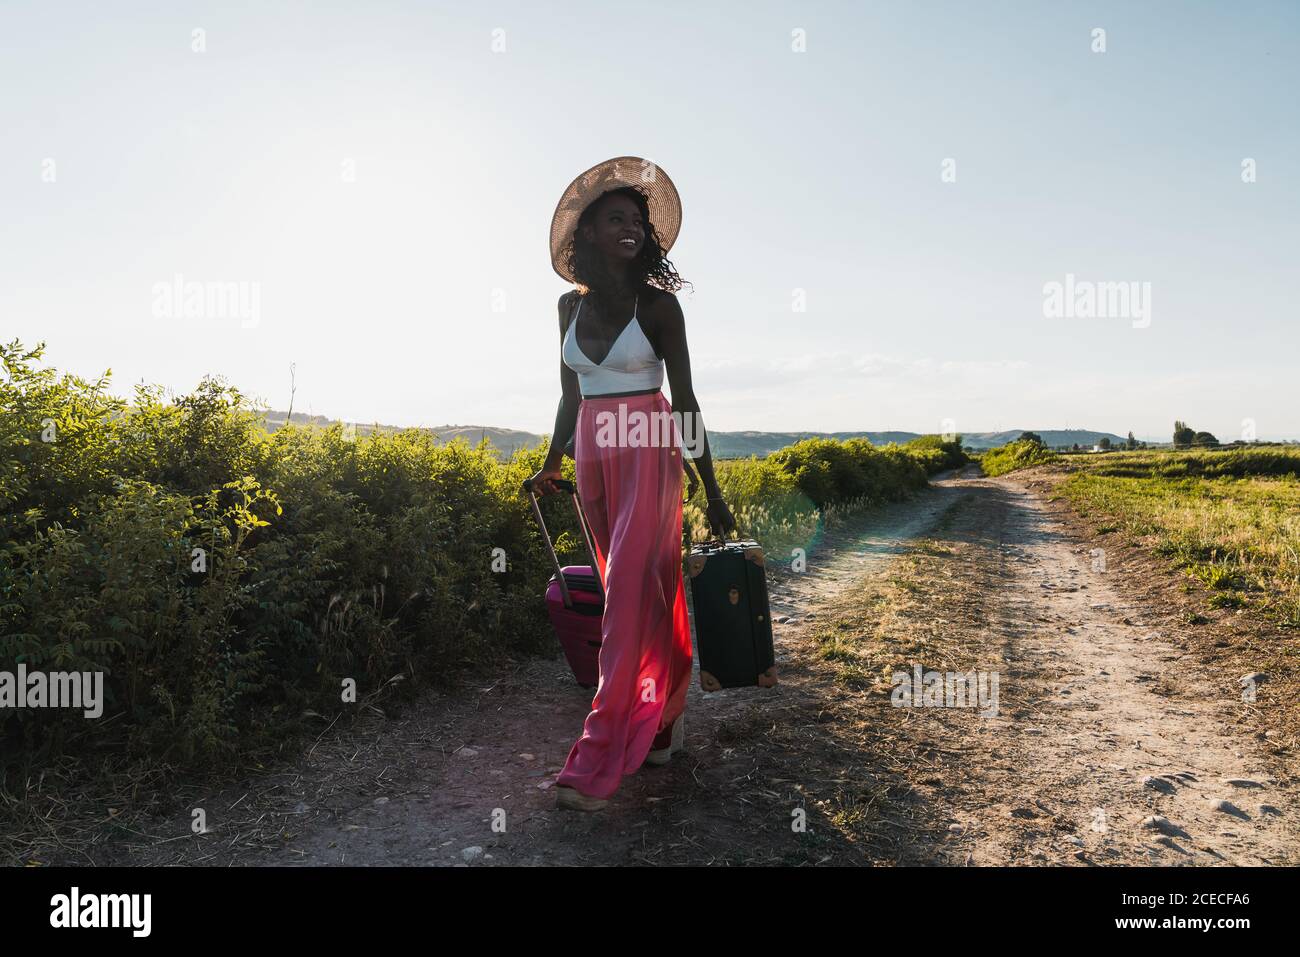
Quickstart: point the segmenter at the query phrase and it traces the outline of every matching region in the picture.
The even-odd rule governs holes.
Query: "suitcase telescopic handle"
[[[576,495],[576,487],[574,481],[563,479],[550,479],[551,483],[557,488],[571,493]],[[532,493],[532,478],[527,478],[522,483],[524,493]]]
[[[573,481],[564,479],[551,479],[556,488],[570,492],[589,558],[602,606],[605,601],[605,593],[599,567],[596,561],[592,535],[580,503],[576,485]],[[566,608],[573,609],[574,605],[557,555],[539,505],[539,495],[533,490],[531,478],[523,480],[522,487],[524,492],[529,495],[530,501],[541,530],[543,539],[556,571],[563,601]]]

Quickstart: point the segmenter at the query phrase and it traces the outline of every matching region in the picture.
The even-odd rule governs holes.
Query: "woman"
[[[603,162],[576,179],[561,198],[551,225],[551,256],[556,272],[579,288],[559,298],[562,394],[548,456],[532,481],[539,494],[554,494],[565,448],[572,436],[577,487],[592,532],[598,569],[606,592],[597,690],[583,729],[556,781],[558,806],[584,810],[603,808],[623,778],[645,763],[662,764],[683,745],[685,700],[690,678],[692,653],[681,562],[684,434],[690,441],[708,499],[707,516],[715,535],[736,527],[718,486],[692,385],[683,314],[674,294],[684,284],[665,256],[680,228],[681,207],[671,180],[651,164],[633,156]],[[660,389],[666,368],[673,400],[671,406]]]

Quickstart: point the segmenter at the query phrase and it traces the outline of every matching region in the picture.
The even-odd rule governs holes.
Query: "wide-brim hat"
[[[553,216],[550,233],[550,249],[553,269],[568,282],[577,282],[562,259],[566,247],[573,238],[579,218],[588,205],[609,190],[624,186],[638,186],[647,194],[650,220],[665,252],[673,245],[680,231],[682,213],[680,199],[675,186],[663,170],[653,163],[640,157],[624,156],[607,160],[589,169],[573,180],[563,193]]]

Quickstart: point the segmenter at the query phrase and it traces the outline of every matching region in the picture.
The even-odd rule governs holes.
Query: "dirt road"
[[[1276,864],[1297,862],[1300,839],[1294,788],[1282,759],[1262,753],[1248,730],[1251,705],[1243,702],[1237,674],[1213,674],[1171,639],[1184,627],[1174,610],[1128,591],[1130,569],[1115,569],[1104,550],[1078,540],[1039,494],[1013,479],[977,482],[970,513],[982,516],[989,560],[995,533],[1004,571],[998,592],[991,638],[1001,642],[1013,709],[1004,709],[980,738],[986,746],[966,759],[975,771],[965,791],[982,799],[962,802],[953,810],[963,834],[957,844],[974,864],[1070,860],[1116,864]]]
[[[555,810],[551,782],[581,727],[592,694],[576,686],[562,658],[521,662],[483,685],[423,700],[396,719],[376,716],[344,732],[328,727],[296,768],[252,777],[220,792],[182,794],[171,812],[104,848],[99,860],[124,863],[473,865],[598,863],[803,864],[1278,864],[1300,862],[1300,825],[1289,767],[1295,743],[1259,738],[1251,714],[1267,702],[1244,703],[1234,675],[1209,672],[1179,643],[1177,610],[1091,554],[1092,545],[1026,480],[965,477],[941,481],[911,502],[883,509],[829,534],[810,551],[808,572],[796,575],[776,556],[768,556],[773,618],[776,624],[781,683],[775,690],[735,689],[704,696],[695,680],[688,703],[686,748],[665,768],[644,768],[627,779],[607,810],[593,814]],[[892,674],[913,668],[998,673],[997,709],[892,706]],[[205,809],[208,833],[192,835],[193,808]]]

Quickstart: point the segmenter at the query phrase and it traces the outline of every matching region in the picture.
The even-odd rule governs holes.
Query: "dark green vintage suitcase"
[[[692,596],[701,686],[705,692],[731,687],[753,686],[772,687],[777,683],[774,649],[762,548],[754,540],[714,541],[692,545],[687,560]]]

